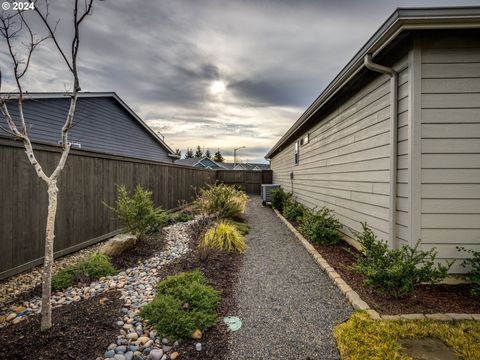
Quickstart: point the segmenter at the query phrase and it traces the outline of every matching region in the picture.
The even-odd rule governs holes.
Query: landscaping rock
[[[202,334],[201,330],[197,329],[192,333],[192,336],[191,334],[192,339],[198,340],[202,338]]]
[[[161,359],[163,356],[163,350],[159,349],[153,349],[150,353],[148,359],[153,360],[161,360]]]
[[[136,236],[129,234],[119,234],[114,237],[101,247],[99,252],[110,257],[114,257],[119,255],[128,249],[133,248],[137,240]]]
[[[109,350],[105,352],[104,355],[105,358],[112,358],[116,355],[115,354],[114,350]]]
[[[170,355],[170,359],[172,360],[176,360],[178,358],[179,354],[178,352],[172,352]]]

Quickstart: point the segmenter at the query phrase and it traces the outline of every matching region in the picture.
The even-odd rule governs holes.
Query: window
[[[294,161],[295,165],[298,165],[299,161],[299,141],[297,141],[295,142],[294,155]]]
[[[309,143],[309,133],[305,134],[300,140],[300,145],[303,146]]]

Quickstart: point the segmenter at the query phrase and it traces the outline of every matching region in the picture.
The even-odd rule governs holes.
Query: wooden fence
[[[118,232],[119,226],[112,213],[103,203],[114,205],[116,195],[115,184],[122,184],[132,190],[138,183],[152,191],[155,203],[168,210],[177,207],[184,201],[190,201],[194,195],[196,188],[215,183],[216,175],[214,171],[174,165],[72,150],[58,184],[59,190],[55,246],[55,256],[61,256],[107,238]],[[22,143],[0,139],[0,279],[40,264],[43,256],[47,203],[46,184],[38,178],[26,157]],[[57,147],[36,145],[35,150],[36,157],[49,174],[57,163],[60,155]]]
[[[261,184],[272,184],[272,171],[270,170],[256,171],[258,170],[216,170],[217,176],[217,181],[220,182],[231,185],[238,185],[244,188],[248,194],[255,194],[260,195],[261,191]]]

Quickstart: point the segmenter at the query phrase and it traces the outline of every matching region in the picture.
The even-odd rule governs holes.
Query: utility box
[[[262,184],[261,187],[261,191],[262,205],[267,205],[267,203],[271,203],[271,194],[272,190],[279,188],[280,188],[280,185],[276,184]]]

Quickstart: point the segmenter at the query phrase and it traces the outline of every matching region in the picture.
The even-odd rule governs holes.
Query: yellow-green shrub
[[[195,202],[198,209],[202,212],[222,218],[228,218],[237,216],[245,212],[247,200],[247,195],[242,191],[232,186],[222,184],[218,184],[213,186],[209,186],[201,190],[199,196]]]
[[[223,250],[229,252],[242,252],[246,250],[245,238],[239,231],[235,225],[228,222],[223,221],[207,230],[200,244],[200,248],[209,248]]]

